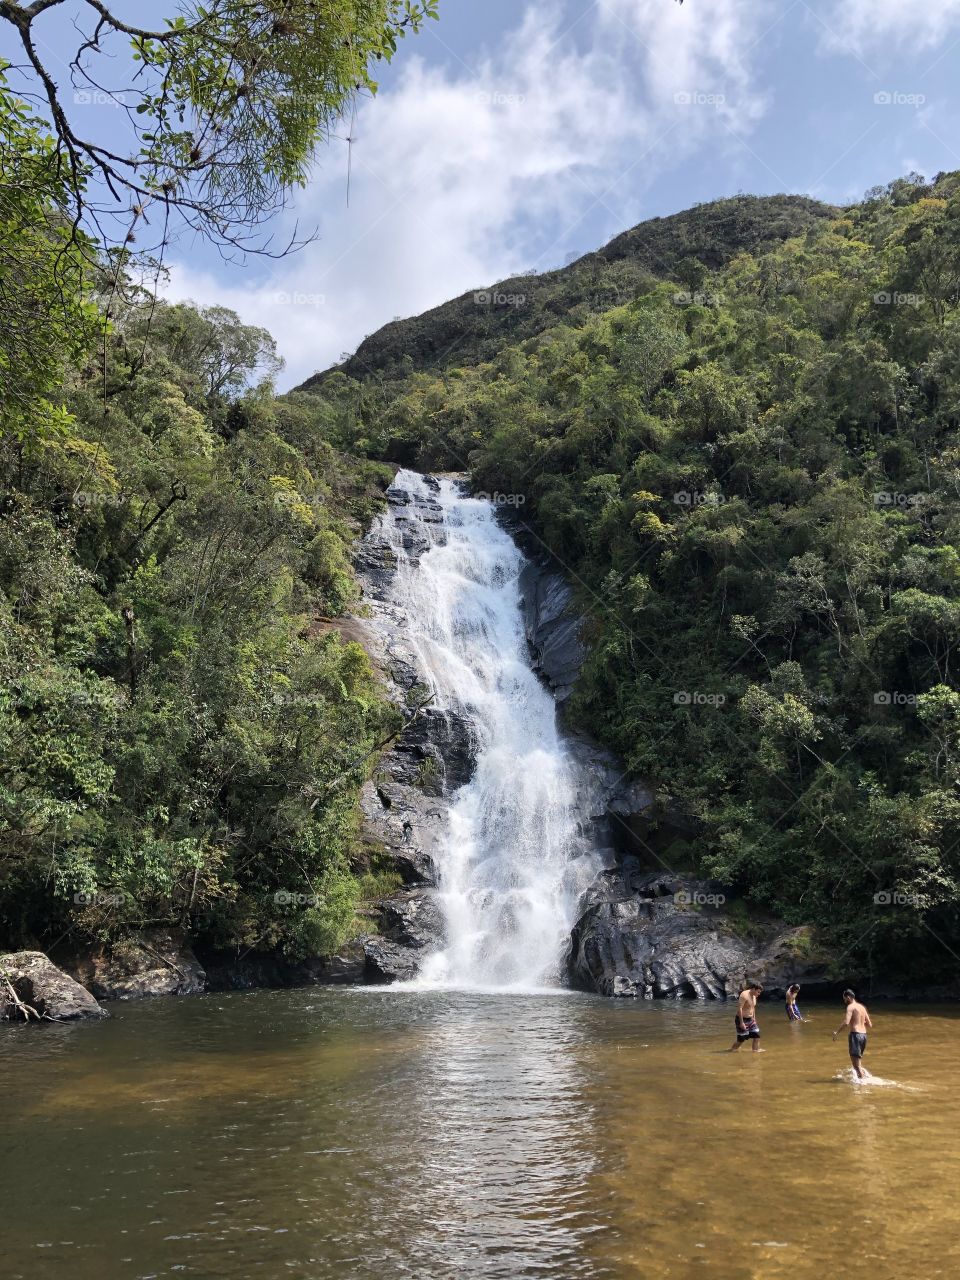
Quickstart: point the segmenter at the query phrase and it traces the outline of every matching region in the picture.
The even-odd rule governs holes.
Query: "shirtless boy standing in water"
[[[834,1042],[843,1029],[848,1029],[848,1046],[851,1063],[858,1078],[862,1079],[870,1075],[862,1068],[862,1059],[866,1049],[868,1029],[872,1028],[872,1022],[865,1006],[857,1002],[853,991],[848,989],[843,992],[842,997],[847,1007],[844,1020],[839,1028],[833,1034]]]
[[[763,989],[759,983],[753,983],[741,991],[738,1002],[737,1012],[735,1016],[736,1039],[729,1052],[737,1051],[743,1041],[751,1040],[753,1052],[763,1052],[759,1044],[760,1032],[755,1016],[757,1000]]]

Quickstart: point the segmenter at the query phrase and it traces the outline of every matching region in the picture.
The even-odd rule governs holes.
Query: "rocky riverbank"
[[[589,892],[573,934],[569,966],[571,982],[576,986],[610,996],[725,999],[737,995],[747,980],[760,980],[771,995],[781,995],[791,982],[800,982],[808,994],[831,991],[836,983],[830,972],[830,956],[818,953],[806,928],[788,928],[772,923],[755,934],[745,934],[722,909],[723,896],[717,885],[668,872],[639,873],[620,868],[604,873]]]

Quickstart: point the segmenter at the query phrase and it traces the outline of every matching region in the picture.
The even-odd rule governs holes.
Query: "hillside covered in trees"
[[[335,447],[423,468],[469,469],[478,489],[510,497],[534,536],[565,568],[589,617],[590,658],[574,704],[575,721],[618,751],[635,774],[653,780],[661,798],[693,816],[697,834],[662,851],[667,864],[698,868],[764,909],[819,926],[851,966],[927,980],[955,971],[959,947],[960,697],[953,651],[960,633],[960,309],[960,174],[943,174],[931,183],[912,175],[841,211],[796,205],[798,224],[781,244],[784,204],[734,200],[717,205],[727,227],[752,218],[751,243],[682,253],[663,279],[635,276],[633,294],[598,315],[565,297],[554,325],[539,294],[531,317],[515,305],[512,340],[491,351],[495,334],[482,325],[464,328],[454,364],[424,369],[425,335],[438,313],[377,338],[387,369],[412,368],[405,377],[352,379],[336,371],[313,386],[336,420]],[[756,223],[768,208],[776,230],[764,236]],[[692,221],[711,226],[710,206]]]
[[[333,448],[337,413],[318,399],[276,398],[272,379],[283,365],[270,335],[225,309],[166,304],[157,298],[168,248],[184,232],[236,259],[251,251],[283,256],[299,241],[276,242],[271,220],[306,181],[314,156],[362,95],[376,95],[375,70],[437,13],[435,0],[346,0],[333,6],[293,0],[274,6],[214,3],[120,16],[108,3],[73,5],[67,22],[63,0],[40,4],[1,4],[0,163],[0,775],[0,933],[5,948],[35,947],[68,957],[146,926],[182,927],[191,940],[296,958],[330,953],[356,931],[365,900],[396,878],[360,840],[357,796],[378,750],[403,720],[385,700],[363,648],[341,639],[334,620],[358,597],[350,557],[352,544],[380,504],[391,469]],[[109,112],[86,112],[90,103],[112,106],[125,123],[123,150],[109,133]]]
[[[274,397],[271,379],[281,365],[271,336],[222,309],[163,304],[136,284],[133,260],[124,250],[106,254],[71,225],[58,149],[24,104],[0,94],[0,275],[5,315],[0,350],[0,929],[9,946],[74,947],[118,937],[142,924],[185,926],[194,937],[299,956],[331,951],[356,928],[355,912],[380,883],[378,866],[359,845],[356,798],[376,743],[394,730],[397,713],[384,702],[365,653],[328,625],[358,594],[349,558],[352,541],[377,508],[391,469],[335,451],[330,407],[317,399]]]
[[[389,323],[365,339],[337,371],[351,378],[397,379],[416,371],[472,365],[494,357],[505,345],[525,340],[559,323],[577,325],[593,314],[625,303],[660,279],[684,279],[691,270],[697,275],[701,268],[720,269],[738,252],[754,251],[798,235],[838,212],[831,207],[806,197],[784,195],[720,200],[666,217],[648,220],[614,238],[608,245],[557,270],[511,277],[488,288],[470,292],[418,316]],[[307,380],[300,389],[314,390],[336,371],[327,370]]]
[[[226,311],[155,305],[133,291],[125,302],[116,297],[106,368],[94,361],[73,371],[65,404],[71,417],[40,443],[8,440],[0,454],[4,489],[0,522],[0,924],[13,940],[112,937],[142,923],[181,924],[213,943],[278,947],[293,955],[330,951],[350,932],[369,866],[358,864],[356,795],[375,741],[394,727],[364,652],[324,623],[355,600],[349,545],[373,512],[391,472],[375,463],[344,458],[324,441],[324,405],[275,400],[268,385],[245,386],[273,342]]]

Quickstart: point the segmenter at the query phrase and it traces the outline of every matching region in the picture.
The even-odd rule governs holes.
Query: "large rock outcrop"
[[[231,950],[203,950],[200,957],[206,974],[208,990],[214,991],[262,988],[294,988],[319,985],[358,985],[365,981],[365,956],[359,941],[344,946],[333,956],[313,957],[300,961],[289,960],[278,954],[238,948]]]
[[[106,1017],[107,1013],[100,1006],[94,996],[74,979],[56,966],[42,951],[21,951],[0,955],[0,1019],[33,1020],[31,1009],[42,1021],[65,1021]]]
[[[811,953],[807,931],[770,925],[759,939],[740,935],[723,910],[722,892],[711,883],[663,872],[630,874],[618,869],[603,873],[585,897],[582,913],[574,929],[569,964],[571,981],[580,988],[611,996],[727,998],[736,995],[746,980],[762,981],[770,994],[781,994],[790,982],[799,981],[807,990],[832,987],[827,959]]]
[[[434,891],[430,889],[404,891],[381,901],[378,907],[379,934],[365,937],[362,941],[366,962],[365,980],[371,983],[389,983],[412,980],[419,972],[425,955],[442,947],[444,940],[444,923],[442,913]]]
[[[114,944],[96,948],[69,966],[74,976],[100,1000],[122,1000],[163,995],[184,995],[201,993],[206,987],[206,975],[181,930],[141,930]]]

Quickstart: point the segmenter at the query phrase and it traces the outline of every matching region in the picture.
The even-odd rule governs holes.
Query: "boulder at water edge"
[[[402,891],[380,901],[378,908],[380,934],[361,939],[366,961],[365,978],[368,983],[378,984],[412,980],[419,974],[425,955],[442,946],[444,938],[443,915],[434,892],[428,889]]]
[[[22,1004],[31,1007],[42,1020],[61,1021],[104,1017],[108,1016],[91,994],[75,980],[55,966],[44,953],[37,951],[23,951],[0,955],[0,1018],[8,1020],[22,1020],[24,1013],[10,993],[8,982]]]

